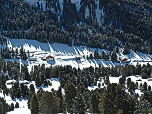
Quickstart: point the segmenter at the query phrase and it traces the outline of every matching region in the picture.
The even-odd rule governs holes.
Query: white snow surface
[[[25,61],[17,59],[15,60],[21,63],[19,64],[26,64],[28,67],[30,72],[32,66],[41,64],[39,65],[45,64],[46,68],[47,67],[58,65],[62,65],[62,66],[66,65],[70,65],[73,67],[80,68],[82,69],[91,66],[95,67],[99,67],[99,63],[101,66],[108,67],[114,67],[120,65],[127,65],[125,64],[127,63],[121,63],[113,62],[109,60],[107,61],[99,59],[98,60],[94,59],[86,59],[87,56],[90,56],[91,52],[93,54],[96,49],[97,48],[88,48],[85,46],[78,46],[80,47],[74,46],[70,46],[63,44],[55,43],[51,44],[47,43],[41,43],[37,41],[33,40],[19,39],[9,39],[8,37],[8,46],[9,48],[13,48],[15,49],[16,47],[20,49],[22,47],[27,53],[29,50],[30,57],[28,58],[33,58],[37,61]],[[151,59],[152,55],[140,53],[136,53],[132,50],[130,50],[130,54],[126,55],[123,55],[120,48],[120,52],[116,54],[118,58],[127,58],[130,62],[128,64],[137,66],[136,65],[137,63],[142,65],[148,63],[152,65],[152,63]],[[40,58],[43,58],[48,56],[50,55],[54,57],[54,60],[48,60],[44,61]],[[100,54],[104,51],[105,52],[110,52],[104,49],[98,49],[99,54]],[[75,57],[80,57],[80,60],[75,60]],[[13,59],[6,59],[8,62],[8,60],[12,61],[16,61]]]
[[[6,114],[31,114],[30,108],[29,110],[27,106],[26,108],[15,108],[14,111],[11,111]]]

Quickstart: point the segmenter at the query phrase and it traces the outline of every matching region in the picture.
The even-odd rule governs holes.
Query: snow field
[[[11,111],[6,114],[31,114],[30,108],[29,110],[28,107],[24,107],[26,108],[15,108],[14,111]]]
[[[45,43],[41,43],[37,41],[33,40],[19,39],[9,39],[8,37],[8,47],[10,48],[14,48],[14,50],[17,46],[20,50],[21,46],[27,52],[29,51],[30,56],[33,56],[30,58],[36,58],[36,61],[29,61],[17,60],[16,58],[16,61],[18,61],[22,64],[26,64],[28,67],[30,72],[32,66],[41,64],[45,64],[46,67],[50,67],[52,65],[62,65],[62,66],[66,65],[70,65],[73,67],[80,68],[82,69],[91,66],[95,67],[99,67],[99,63],[101,66],[108,67],[112,67],[120,65],[124,65],[127,63],[120,63],[109,61],[102,60],[88,59],[87,61],[86,57],[89,56],[90,56],[91,52],[93,54],[96,49],[94,48],[88,48],[85,46],[78,46],[80,47],[74,46],[67,46],[69,45],[55,43],[51,44]],[[152,55],[140,53],[136,53],[132,50],[130,50],[130,54],[124,55],[123,55],[121,51],[118,54],[117,52],[118,59],[119,57],[124,58],[126,58],[131,61],[130,62],[126,64],[135,65],[136,67],[137,62],[142,65],[148,63],[152,65],[151,59]],[[41,58],[48,56],[49,55],[50,55],[54,57],[54,61],[49,60],[45,61],[44,62]],[[98,49],[98,53],[100,54],[104,51],[105,53],[109,52],[108,53],[110,52],[104,49]],[[80,57],[80,60],[75,60],[75,57]],[[13,59],[10,61],[14,61]],[[8,58],[7,61],[9,60]]]

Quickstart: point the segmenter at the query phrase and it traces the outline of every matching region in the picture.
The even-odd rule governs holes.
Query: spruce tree
[[[72,107],[73,106],[73,102],[72,99],[74,99],[76,95],[76,90],[75,86],[71,83],[67,84],[66,83],[64,90],[65,88],[65,96],[66,108],[69,113],[75,113],[72,111],[74,111]]]
[[[42,94],[42,96],[39,107],[40,107],[40,113],[44,113],[48,114],[52,113],[53,114],[58,113],[59,109],[59,100],[55,93],[51,92],[46,92]]]
[[[11,109],[9,110],[13,111],[14,109],[14,105],[15,104],[11,103]]]
[[[98,104],[99,104],[99,100],[95,94],[93,93],[90,98],[90,109],[89,107],[90,113],[99,113]]]
[[[59,99],[60,104],[59,105],[59,113],[65,113],[64,98],[63,100],[62,89],[60,86],[59,89],[57,91],[57,96]]]
[[[33,84],[31,84],[30,87],[30,92],[35,93],[35,88]]]
[[[36,94],[33,94],[31,99],[30,102],[30,106],[31,114],[38,114],[39,110],[39,102]]]
[[[16,101],[15,108],[19,108],[19,103],[17,102]]]
[[[85,105],[84,102],[83,95],[81,93],[77,92],[77,94],[75,98],[74,100],[73,98],[73,105],[72,109],[73,107],[73,112],[76,113],[84,114],[86,111]]]

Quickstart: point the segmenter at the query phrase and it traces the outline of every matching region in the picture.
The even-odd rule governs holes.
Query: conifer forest
[[[56,114],[60,113],[97,114],[152,114],[152,28],[152,0],[0,0],[0,114]]]

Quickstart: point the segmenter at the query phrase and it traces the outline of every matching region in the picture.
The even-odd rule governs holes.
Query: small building
[[[45,61],[46,60],[52,60],[53,62],[54,58],[54,57],[50,55],[48,56],[47,56],[43,58],[40,58]]]

